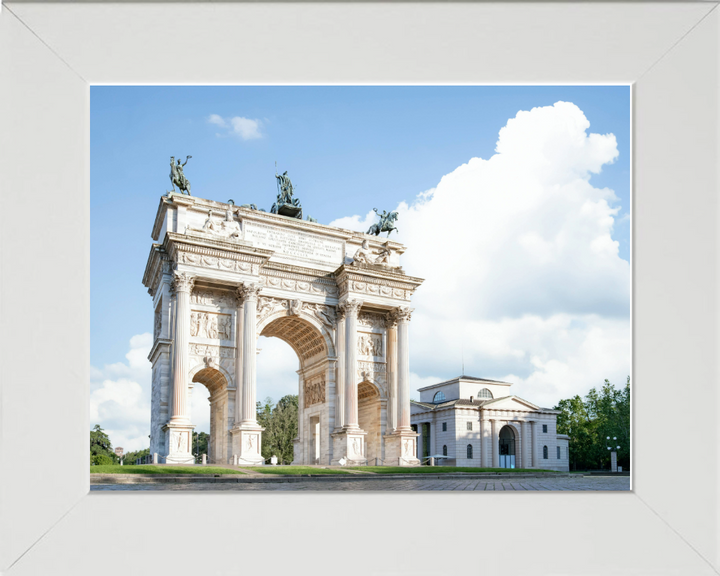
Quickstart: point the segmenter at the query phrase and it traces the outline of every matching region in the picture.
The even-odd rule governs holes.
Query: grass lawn
[[[365,466],[361,467],[352,467],[351,469],[376,473],[381,474],[408,474],[439,473],[453,473],[464,472],[468,473],[485,472],[504,472],[513,473],[530,472],[534,473],[541,472],[554,472],[556,471],[533,469],[479,468],[473,467],[428,466],[408,467],[383,466]]]
[[[203,466],[143,465],[97,465],[89,467],[91,474],[164,474],[170,475],[183,474],[243,474],[244,472],[227,468]]]
[[[318,468],[306,466],[264,466],[262,467],[253,467],[253,471],[265,474],[276,474],[299,475],[303,475],[312,474],[316,475],[331,474],[351,474],[344,470]]]

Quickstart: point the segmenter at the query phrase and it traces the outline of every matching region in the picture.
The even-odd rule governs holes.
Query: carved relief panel
[[[153,339],[154,341],[158,339],[160,335],[161,331],[162,323],[162,317],[161,313],[162,307],[162,298],[161,298],[155,310],[154,318],[154,322]]]
[[[191,317],[190,332],[192,337],[225,340],[230,340],[232,336],[232,316],[228,314],[222,314],[198,311],[191,311]]]
[[[325,381],[324,377],[320,376],[305,381],[303,392],[304,403],[305,407],[325,402]]]
[[[380,357],[384,357],[383,348],[382,334],[359,332],[357,340],[358,344],[358,352],[361,356]]]

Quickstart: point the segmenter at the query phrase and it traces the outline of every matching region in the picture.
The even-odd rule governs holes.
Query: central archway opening
[[[262,444],[262,456],[267,459],[276,454],[280,463],[289,464],[326,464],[330,462],[332,448],[330,436],[334,422],[333,418],[334,412],[330,408],[333,398],[328,388],[335,376],[329,372],[335,365],[330,359],[332,342],[328,333],[319,326],[297,314],[282,312],[260,323],[258,346],[260,350],[257,363],[257,396],[263,399],[258,421],[264,428]],[[292,412],[294,416],[294,422],[289,421]]]

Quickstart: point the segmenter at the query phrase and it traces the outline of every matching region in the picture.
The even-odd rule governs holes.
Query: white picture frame
[[[720,14],[716,2],[638,3],[393,3],[36,3],[17,1],[4,4],[0,13],[0,335],[0,463],[0,571],[2,575],[152,573],[234,575],[252,571],[398,575],[481,574],[612,574],[718,574],[718,336],[719,318],[718,105]],[[182,84],[632,84],[634,129],[633,202],[633,491],[628,493],[473,493],[457,494],[417,493],[90,493],[87,448],[89,425],[89,84]]]

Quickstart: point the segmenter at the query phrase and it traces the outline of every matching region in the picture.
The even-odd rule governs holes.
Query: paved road
[[[500,479],[496,480],[480,479],[452,479],[422,478],[402,479],[342,480],[336,480],[260,483],[196,484],[145,484],[91,485],[91,491],[238,491],[244,490],[281,491],[339,491],[355,490],[370,491],[434,491],[438,490],[459,491],[622,491],[631,489],[629,476],[617,477],[595,477],[574,475],[569,477],[553,478]]]

